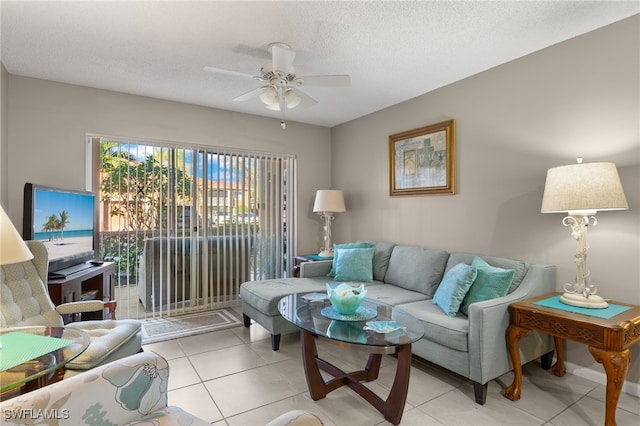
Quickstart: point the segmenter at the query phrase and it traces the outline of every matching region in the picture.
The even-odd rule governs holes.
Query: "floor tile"
[[[179,343],[177,338],[172,340],[143,345],[143,351],[152,351],[162,356],[167,359],[179,358],[185,356],[186,354]]]
[[[187,355],[192,355],[196,354],[234,346],[238,346],[243,344],[242,341],[232,330],[228,329],[219,331],[191,336],[178,339],[179,344]]]
[[[523,426],[528,425],[542,425],[545,421],[511,405],[509,400],[505,398],[488,397],[485,406],[475,403],[472,383],[470,382],[462,386],[446,393],[416,408],[445,425],[472,425],[476,426],[513,425]]]
[[[343,425],[354,426],[389,425],[381,413],[347,387],[338,388],[319,401],[313,401],[309,395],[302,361],[299,332],[281,336],[280,351],[272,351],[270,333],[255,322],[250,328],[240,327],[143,346],[145,350],[154,351],[168,359],[170,365],[169,404],[178,406],[218,426],[238,426],[264,424],[291,409],[304,409],[319,415],[326,426]],[[413,359],[408,397],[401,424],[405,426],[501,426],[519,426],[538,425],[553,426],[600,425],[604,423],[605,386],[571,374],[558,378],[534,363],[523,366],[522,395],[520,401],[511,401],[504,397],[504,390],[514,379],[511,371],[488,384],[487,401],[485,405],[476,404],[472,384],[468,379],[425,361]],[[336,346],[318,338],[317,343],[319,356],[346,371],[363,369],[369,354]],[[384,355],[378,380],[364,384],[384,400],[387,396],[394,379],[397,360],[394,356]],[[640,425],[640,398],[622,393],[618,404],[617,421],[619,426]],[[331,377],[322,373],[326,380]]]
[[[188,357],[182,357],[168,360],[170,370],[168,390],[171,390],[196,384],[201,383],[201,380],[192,365]]]
[[[576,403],[566,409],[556,417],[549,422],[555,426],[572,426],[576,425],[595,426],[600,426],[604,424],[605,414],[604,402],[587,396],[585,396]],[[616,409],[616,422],[618,426],[637,426],[640,422],[640,417],[620,408]]]
[[[168,399],[169,405],[177,406],[206,421],[211,422],[221,422],[221,424],[225,424],[221,413],[202,382],[194,385],[174,390],[168,392]]]
[[[229,417],[290,397],[296,394],[289,381],[285,380],[279,373],[269,366],[266,366],[222,377],[204,382],[204,384],[224,416]]]
[[[621,392],[618,402],[618,407],[634,414],[640,416],[640,396],[633,396],[627,393]],[[606,400],[606,385],[599,385],[587,395],[604,403]]]
[[[224,376],[256,368],[266,364],[266,362],[247,345],[241,345],[197,354],[190,357],[191,362],[202,381],[205,381]]]
[[[297,395],[243,413],[226,419],[229,426],[252,426],[265,424],[273,420],[282,414],[292,410],[304,410],[319,416],[323,422],[325,426],[337,425],[325,415],[318,410],[318,405],[306,395]]]

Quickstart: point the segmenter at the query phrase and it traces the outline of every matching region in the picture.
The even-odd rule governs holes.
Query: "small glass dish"
[[[407,328],[394,321],[368,321],[363,329],[374,331],[374,332],[383,334],[393,332],[399,330]]]
[[[323,301],[328,299],[328,295],[325,293],[319,293],[315,292],[317,293],[312,293],[304,294],[302,297],[303,300],[310,302],[314,302]]]

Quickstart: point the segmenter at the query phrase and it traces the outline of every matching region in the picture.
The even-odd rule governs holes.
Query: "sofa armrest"
[[[505,334],[509,323],[509,315],[508,308],[510,304],[523,299],[555,291],[556,283],[556,267],[551,265],[531,264],[521,284],[512,292],[503,297],[475,303],[469,306],[469,342],[470,364],[470,379],[480,383],[485,383],[511,370],[510,360],[506,348]],[[521,361],[525,363],[553,349],[551,338],[543,337],[521,347]]]
[[[300,278],[306,278],[326,276],[330,272],[333,260],[321,260],[323,261],[304,262],[300,264]]]
[[[3,422],[21,424],[29,418],[19,419],[20,413],[24,415],[41,412],[57,413],[56,420],[59,425],[75,425],[88,423],[99,424],[127,424],[146,417],[152,418],[160,411],[167,407],[167,391],[169,368],[166,360],[153,352],[144,352],[100,366],[61,381],[0,403],[0,411],[4,414]]]

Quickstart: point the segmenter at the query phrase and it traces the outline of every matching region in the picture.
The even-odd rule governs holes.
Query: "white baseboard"
[[[590,380],[603,385],[606,385],[606,374],[602,371],[596,371],[592,369],[583,367],[569,362],[565,362],[565,368],[568,373]],[[626,380],[625,381],[622,388],[622,391],[633,396],[640,397],[640,383],[633,383]]]

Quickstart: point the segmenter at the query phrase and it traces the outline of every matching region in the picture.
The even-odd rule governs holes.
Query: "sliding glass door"
[[[125,140],[100,136],[90,136],[93,155],[93,188],[100,196],[100,227],[99,250],[103,260],[115,262],[118,273],[116,281],[119,317],[142,318],[150,316],[175,315],[189,311],[209,309],[238,303],[239,286],[243,281],[287,276],[294,252],[295,160],[293,156],[278,155]]]

